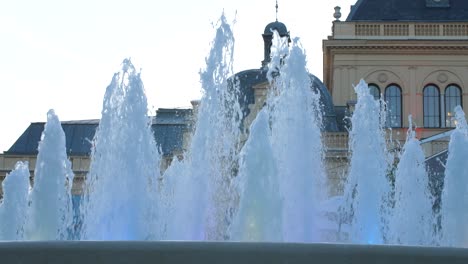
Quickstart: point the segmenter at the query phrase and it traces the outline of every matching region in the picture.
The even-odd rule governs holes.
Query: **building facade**
[[[404,139],[408,125],[407,117],[411,114],[416,125],[419,138],[426,138],[453,129],[455,125],[453,110],[456,105],[461,105],[468,100],[468,0],[359,0],[351,9],[350,13],[345,21],[335,20],[333,24],[332,35],[323,41],[324,82],[331,94],[336,107],[351,107],[357,100],[352,85],[358,83],[361,78],[367,82],[371,91],[376,98],[382,97],[388,106],[387,126],[393,129],[395,138]]]
[[[156,116],[152,118],[152,128],[156,142],[161,152],[162,157],[160,166],[163,171],[169,166],[174,158],[180,158],[185,150],[188,139],[190,137],[193,123],[193,119],[192,109],[158,109]],[[72,170],[74,174],[74,182],[72,186],[72,195],[81,195],[83,190],[83,185],[91,163],[92,141],[99,124],[99,120],[78,120],[76,121],[66,121],[62,122],[62,128],[65,134],[67,155],[71,163]],[[10,149],[0,154],[0,184],[9,172],[12,172],[17,161],[27,161],[29,164],[31,182],[33,182],[34,172],[36,166],[38,151],[38,147],[45,124],[44,122],[35,122],[30,125],[10,148]],[[0,187],[0,198],[2,192]]]

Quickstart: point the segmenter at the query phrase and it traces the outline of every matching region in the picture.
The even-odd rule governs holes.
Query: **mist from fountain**
[[[349,232],[347,240],[354,243],[367,244],[383,244],[385,240],[387,226],[384,220],[388,219],[388,214],[385,210],[389,205],[390,184],[387,178],[389,157],[387,152],[383,127],[385,123],[384,117],[387,116],[382,111],[381,102],[372,96],[366,83],[362,79],[355,89],[357,96],[357,102],[351,119],[352,127],[349,133],[349,146],[351,153],[350,168],[344,193],[345,201],[344,209],[346,213],[343,221],[348,222],[349,226]]]
[[[232,212],[236,206],[235,202],[238,196],[233,187],[232,182],[238,163],[238,150],[241,130],[240,125],[242,114],[238,101],[238,88],[236,84],[229,85],[228,79],[233,73],[232,67],[234,47],[234,38],[231,28],[223,14],[220,19],[209,55],[206,59],[206,68],[200,74],[203,93],[196,117],[196,126],[189,148],[185,154],[183,161],[175,161],[171,168],[164,175],[165,187],[171,190],[165,192],[173,196],[165,199],[175,201],[171,204],[176,208],[169,208],[165,224],[167,232],[165,238],[173,240],[224,240],[228,238],[228,227],[231,221]]]
[[[72,213],[71,190],[74,176],[71,168],[71,164],[67,156],[65,144],[66,140],[65,135],[60,122],[52,109],[47,114],[47,122],[45,125],[39,145],[35,170],[34,183],[30,196],[30,204],[28,210],[28,220],[25,229],[25,238],[28,240],[68,240],[70,233],[70,227],[72,223]]]
[[[419,141],[413,128],[411,116],[409,116],[409,128],[407,133],[407,137],[395,174],[395,188],[394,186],[395,200],[393,214],[390,218],[389,237],[390,242],[394,244],[411,245],[430,245],[435,243],[434,226],[434,214],[432,209],[433,199],[430,193],[428,173],[426,171],[425,156]]]
[[[160,156],[151,127],[152,121],[148,114],[147,101],[140,75],[129,60],[125,59],[122,64],[122,70],[115,74],[105,93],[101,119],[93,141],[90,169],[86,181],[85,193],[81,209],[83,216],[83,229],[81,233],[81,239],[88,240],[146,240],[155,239],[159,237],[156,212],[158,211],[156,197],[158,186]]]
[[[15,169],[6,176],[2,183],[3,195],[2,203],[0,205],[0,240],[24,240],[24,229],[27,218],[28,206],[28,195],[30,186],[29,179],[30,175],[28,162],[20,162],[15,163]]]
[[[468,147],[468,127],[463,110],[460,106],[455,107],[456,128],[451,135],[448,150],[448,156],[446,164],[444,183],[442,194],[441,216],[442,216],[442,244],[455,247],[468,247],[468,229],[465,227],[468,222],[468,198],[467,194],[468,178],[468,164],[466,160]]]

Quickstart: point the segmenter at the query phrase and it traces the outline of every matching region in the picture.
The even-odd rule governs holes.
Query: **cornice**
[[[380,52],[389,52],[393,53],[397,51],[404,52],[422,52],[420,53],[435,52],[449,53],[452,52],[468,52],[468,45],[431,45],[335,45],[323,47],[326,50],[333,53],[340,52],[348,52],[352,51],[361,53],[362,52],[371,52],[375,51]]]
[[[324,49],[355,49],[360,50],[364,49],[407,50],[468,50],[468,41],[452,40],[428,41],[421,41],[407,40],[403,41],[399,40],[324,40],[323,45]]]
[[[436,50],[468,50],[468,46],[381,46],[374,45],[370,46],[334,46],[329,48],[338,49],[375,49],[396,50],[403,50],[401,49],[410,50],[429,50],[427,49]]]

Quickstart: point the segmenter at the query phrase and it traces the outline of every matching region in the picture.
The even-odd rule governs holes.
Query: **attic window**
[[[445,8],[450,7],[450,0],[426,0],[426,7],[437,8]]]

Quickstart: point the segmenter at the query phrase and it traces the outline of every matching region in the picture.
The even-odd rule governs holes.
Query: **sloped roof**
[[[157,143],[164,155],[170,154],[176,151],[182,151],[183,145],[183,134],[189,126],[189,121],[192,111],[191,109],[159,109],[156,116],[152,121],[152,129]],[[99,120],[83,120],[65,121],[61,122],[66,138],[66,145],[67,155],[80,156],[88,155],[91,153],[92,141],[99,124]],[[45,124],[44,122],[34,122],[29,126],[5,154],[16,155],[37,155],[38,151],[38,147]]]
[[[91,142],[99,123],[87,124],[83,124],[78,121],[75,124],[72,120],[66,122],[62,122],[62,128],[64,131],[66,138],[66,147],[68,155],[88,155],[91,151]],[[44,122],[31,123],[31,124],[23,133],[5,154],[22,155],[37,155],[38,151],[38,147],[45,124]]]
[[[426,0],[358,0],[355,5],[352,6],[351,11],[346,21],[425,21],[429,22],[444,21],[468,21],[468,0],[448,0],[448,5],[442,5],[438,6],[434,4],[428,4],[432,1]]]

